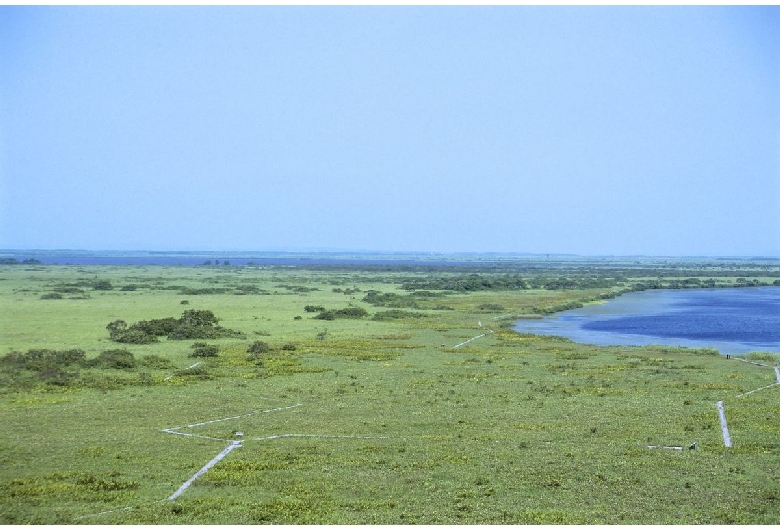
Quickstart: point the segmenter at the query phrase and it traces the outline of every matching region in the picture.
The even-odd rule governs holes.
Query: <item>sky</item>
[[[186,7],[0,6],[0,249],[173,250],[359,250],[421,252],[517,252],[592,255],[733,256],[780,256],[780,6],[556,7],[552,6],[444,7],[404,6],[374,7]]]

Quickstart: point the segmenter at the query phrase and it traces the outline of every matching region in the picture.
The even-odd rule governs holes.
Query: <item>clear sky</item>
[[[585,255],[780,255],[780,7],[91,7],[4,7],[0,7],[0,249],[178,250],[258,250],[323,249],[398,251],[571,253]]]

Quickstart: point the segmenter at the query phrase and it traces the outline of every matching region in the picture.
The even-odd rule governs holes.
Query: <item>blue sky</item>
[[[780,255],[780,7],[189,7],[0,7],[0,249],[198,250],[360,249],[386,251],[569,253],[585,255]]]

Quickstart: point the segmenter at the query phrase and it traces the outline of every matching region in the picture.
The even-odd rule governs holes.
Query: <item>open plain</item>
[[[664,347],[594,347],[559,338],[517,334],[509,329],[514,322],[641,289],[776,285],[780,274],[776,261],[522,261],[490,266],[367,265],[267,266],[92,266],[15,263],[0,267],[0,524],[643,524],[771,524],[780,522],[780,388],[776,354],[759,351],[731,360],[713,350]]]

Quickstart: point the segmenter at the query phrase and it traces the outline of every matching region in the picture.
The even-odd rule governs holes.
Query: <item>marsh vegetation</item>
[[[780,270],[775,262],[630,260],[536,262],[528,260],[489,266],[242,266],[48,266],[19,262],[0,265],[0,459],[0,522],[7,524],[242,524],[326,524],[715,523],[768,524],[780,521],[780,426],[780,386],[775,385],[777,355],[757,351],[743,357],[757,364],[724,358],[712,350],[665,347],[593,347],[559,338],[519,334],[510,329],[518,317],[530,318],[643,289],[778,284]],[[233,440],[241,443],[173,500],[165,500]],[[725,449],[715,403],[723,400],[734,445]]]

